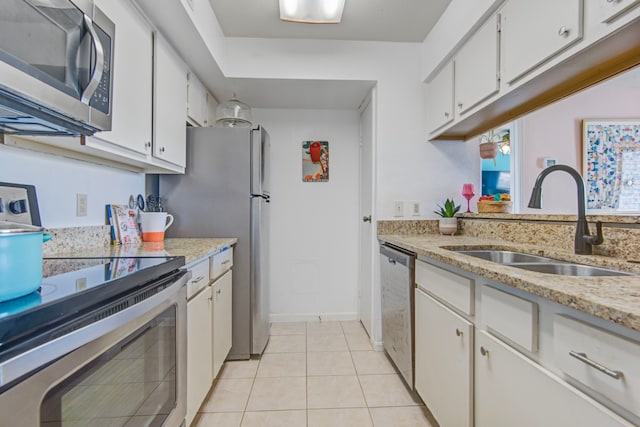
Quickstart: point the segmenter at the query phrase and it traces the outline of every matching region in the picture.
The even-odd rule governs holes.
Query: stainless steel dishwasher
[[[381,300],[382,310],[382,331],[383,347],[403,377],[410,389],[414,389],[414,350],[413,346],[414,312],[414,277],[415,255],[402,249],[384,243],[380,248],[381,284],[382,296]]]

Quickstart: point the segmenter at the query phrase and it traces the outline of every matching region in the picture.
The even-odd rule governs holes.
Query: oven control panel
[[[29,185],[6,183],[0,182],[0,220],[39,226],[41,225],[39,211],[35,189],[35,186]]]

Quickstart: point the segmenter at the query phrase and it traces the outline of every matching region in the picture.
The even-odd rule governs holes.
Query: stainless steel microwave
[[[18,135],[92,135],[96,131],[111,130],[113,77],[113,54],[115,26],[94,4],[93,0],[2,0],[0,7],[0,133]]]

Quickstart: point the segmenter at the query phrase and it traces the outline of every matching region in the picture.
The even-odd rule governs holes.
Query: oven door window
[[[40,410],[40,426],[53,427],[105,426],[114,427],[135,425],[146,426],[161,426],[171,411],[176,405],[176,307],[174,306],[164,312],[51,389],[44,397]]]

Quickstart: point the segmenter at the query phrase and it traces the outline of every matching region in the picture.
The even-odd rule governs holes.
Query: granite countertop
[[[640,332],[640,266],[621,259],[598,256],[577,255],[564,251],[470,236],[408,235],[397,235],[379,235],[378,239],[407,249],[416,253],[515,288],[597,317]],[[509,250],[540,255],[567,261],[610,268],[639,274],[638,276],[570,277],[532,272],[457,253],[445,248],[473,249],[479,247]]]
[[[168,238],[161,242],[146,242],[138,245],[99,246],[91,248],[85,248],[80,251],[63,251],[52,253],[48,253],[46,257],[112,257],[143,256],[184,256],[186,264],[188,265],[200,259],[214,254],[221,251],[223,248],[228,247],[237,243],[237,238]]]

